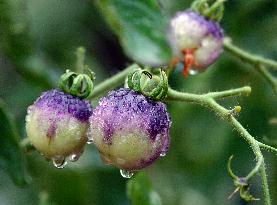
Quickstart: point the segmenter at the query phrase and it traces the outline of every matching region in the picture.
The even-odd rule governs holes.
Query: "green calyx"
[[[192,3],[191,8],[191,10],[196,12],[209,19],[215,21],[219,22],[222,18],[224,14],[224,2],[228,0],[196,0]]]
[[[78,74],[69,70],[66,71],[60,78],[59,86],[62,91],[71,95],[76,96],[82,99],[87,98],[89,98],[91,96],[94,86],[93,82],[94,78],[94,73],[89,69],[87,69],[87,74]]]
[[[137,92],[141,92],[144,96],[148,97],[153,100],[160,101],[166,98],[168,90],[168,79],[166,73],[161,69],[160,68],[158,72],[156,71],[150,72],[150,70],[148,69],[143,69],[139,68],[133,72],[128,75],[127,80],[127,84],[129,88]]]
[[[228,173],[233,180],[235,188],[234,192],[228,197],[230,199],[235,193],[239,192],[241,198],[246,201],[255,201],[260,199],[254,197],[254,196],[250,194],[250,188],[248,183],[249,177],[239,177],[234,174],[231,168],[231,162],[233,157],[232,155],[229,159],[228,164]]]

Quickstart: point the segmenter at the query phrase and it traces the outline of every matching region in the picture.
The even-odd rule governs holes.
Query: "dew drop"
[[[28,122],[30,121],[30,117],[32,106],[29,106],[27,110],[27,114],[25,118],[25,121]]]
[[[75,154],[75,153],[69,156],[69,161],[74,162],[78,160],[80,156],[80,154]]]
[[[53,158],[52,160],[53,164],[55,167],[60,169],[65,167],[67,164],[67,160],[64,158]]]
[[[30,122],[30,117],[28,113],[25,118],[25,122]]]
[[[125,178],[131,178],[132,177],[134,173],[130,171],[124,170],[121,169],[120,172],[121,176]]]
[[[87,140],[87,144],[92,144],[93,142],[93,140],[89,139]]]
[[[161,152],[160,155],[160,157],[162,157],[166,156],[166,152]]]
[[[94,140],[93,137],[92,131],[90,127],[89,127],[87,131],[87,137],[88,141],[87,139],[87,144],[92,144]]]
[[[191,75],[195,75],[199,73],[199,71],[191,68],[189,70],[189,74]]]

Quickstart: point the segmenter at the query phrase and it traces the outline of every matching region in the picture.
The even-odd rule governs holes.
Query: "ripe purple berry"
[[[193,11],[187,10],[188,11],[179,12],[171,19],[169,28],[168,33],[168,37],[175,55],[177,59],[182,61],[184,64],[184,68],[183,73],[186,77],[190,71],[190,73],[201,72],[215,61],[219,56],[222,51],[223,37],[223,31],[217,22],[210,20],[199,14]]]
[[[34,147],[47,158],[52,159],[56,167],[62,167],[66,162],[67,157],[72,161],[76,161],[82,153],[84,146],[87,141],[86,133],[89,125],[88,120],[92,113],[92,110],[89,101],[83,100],[55,89],[43,93],[28,109],[28,113],[26,117],[26,127],[27,135]]]
[[[160,156],[164,156],[168,149],[169,143],[169,130],[171,122],[165,106],[162,102],[155,102],[136,92],[129,89],[122,88],[118,90],[110,92],[107,97],[103,97],[94,111],[90,119],[90,132],[89,136],[92,138],[95,145],[98,149],[102,158],[106,163],[111,164],[125,171],[130,171],[139,170],[151,164]]]

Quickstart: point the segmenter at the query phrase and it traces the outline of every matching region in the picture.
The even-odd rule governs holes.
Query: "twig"
[[[244,179],[248,180],[254,176],[259,172],[261,177],[263,191],[264,197],[265,205],[271,205],[270,196],[268,186],[267,178],[265,170],[264,158],[262,154],[260,149],[261,143],[259,142],[247,132],[247,131],[236,119],[231,113],[230,111],[218,104],[215,100],[215,98],[228,97],[238,95],[247,95],[252,91],[247,87],[235,89],[216,93],[210,93],[202,95],[198,95],[179,92],[172,89],[169,89],[168,95],[168,99],[176,101],[186,102],[199,104],[206,107],[210,109],[220,116],[226,121],[233,126],[238,133],[245,139],[252,149],[256,157],[257,162],[255,166],[251,171]]]
[[[91,97],[91,100],[96,98],[108,91],[115,88],[116,87],[122,84],[123,84],[124,81],[126,76],[132,71],[139,68],[140,67],[136,64],[132,64],[122,71],[116,74],[110,78],[107,79],[95,87],[93,93]]]
[[[233,44],[232,43],[230,38],[226,37],[224,40],[224,49],[229,52],[243,61],[243,62],[248,63],[254,66],[258,65],[262,65],[267,66],[273,69],[273,70],[277,70],[277,62],[273,60],[262,57],[258,55],[252,54],[238,47]]]

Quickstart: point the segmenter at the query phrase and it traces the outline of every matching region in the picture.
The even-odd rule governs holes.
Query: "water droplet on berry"
[[[161,152],[160,155],[160,157],[162,157],[166,156],[166,152]]]
[[[80,154],[75,154],[75,153],[69,156],[69,161],[74,162],[78,160],[80,156]]]
[[[88,141],[87,139],[87,144],[92,144],[94,140],[93,137],[92,131],[90,127],[89,127],[87,131],[87,137]]]
[[[27,110],[27,114],[25,118],[25,121],[28,122],[30,121],[30,115],[32,110],[32,106],[29,106]]]
[[[89,139],[87,140],[87,144],[92,144],[93,142],[93,140]]]
[[[125,178],[131,178],[132,177],[134,173],[130,171],[124,170],[121,169],[120,172],[121,176]]]
[[[66,158],[62,158],[58,157],[60,158],[54,158],[52,159],[53,165],[57,168],[64,168],[67,164],[67,162]]]
[[[195,75],[199,73],[199,71],[192,68],[189,69],[189,74],[191,75]]]

